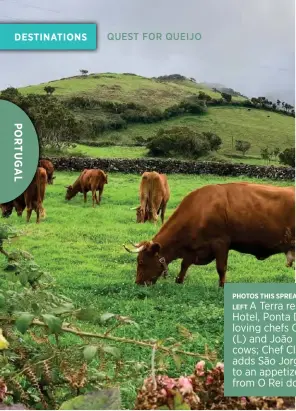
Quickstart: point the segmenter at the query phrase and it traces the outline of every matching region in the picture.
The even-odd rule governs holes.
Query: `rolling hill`
[[[210,107],[205,115],[184,115],[158,122],[142,124],[128,124],[127,129],[110,130],[90,136],[100,142],[111,142],[115,145],[134,145],[136,137],[148,137],[153,135],[160,127],[187,126],[198,132],[211,131],[219,135],[223,142],[222,147],[217,158],[226,158],[234,154],[233,147],[235,140],[245,140],[251,142],[251,148],[246,158],[239,158],[238,161],[261,163],[260,154],[260,149],[265,147],[285,149],[294,145],[294,129],[295,119],[278,113],[245,107],[226,106]],[[20,89],[20,93],[27,94],[32,93],[45,94],[44,87],[51,86],[55,88],[54,95],[66,100],[75,97],[84,97],[100,101],[124,103],[130,102],[142,105],[149,109],[158,109],[162,111],[174,105],[191,96],[197,95],[201,91],[212,97],[217,99],[221,98],[221,94],[210,89],[204,84],[199,84],[189,79],[161,81],[132,74],[101,73],[84,76],[76,76],[27,87]],[[112,121],[119,118],[119,114],[113,113],[101,107],[87,109],[77,108],[72,109],[76,117],[87,122],[98,121]],[[245,100],[243,96],[233,96],[232,101],[236,102]],[[89,150],[84,146],[81,150],[87,154],[94,153],[95,149]],[[83,135],[81,140],[91,140],[89,135]],[[145,156],[145,149],[137,152]],[[103,150],[106,154],[107,147]]]

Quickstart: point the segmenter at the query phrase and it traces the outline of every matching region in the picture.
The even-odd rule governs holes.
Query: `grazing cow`
[[[39,167],[43,167],[46,171],[47,172],[48,184],[53,184],[53,180],[57,177],[53,176],[54,171],[54,167],[51,161],[45,159],[41,159],[40,161],[39,159]]]
[[[87,200],[87,192],[92,191],[93,208],[95,206],[95,202],[99,205],[101,201],[102,195],[104,189],[104,185],[108,183],[108,178],[107,174],[103,171],[99,169],[84,169],[73,185],[66,186],[67,190],[65,200],[71,200],[78,192],[83,193],[84,197],[85,204]],[[99,191],[99,199],[97,199],[96,191]]]
[[[158,218],[159,213],[161,213],[161,220],[163,225],[166,207],[170,197],[170,191],[166,175],[157,173],[158,172],[143,172],[140,187],[140,205],[136,209],[136,221],[139,223],[144,223],[147,221],[152,221],[156,222]]]
[[[43,203],[45,195],[45,191],[47,183],[47,174],[46,170],[42,167],[38,167],[33,179],[29,186],[24,193],[24,197],[27,210],[27,222],[31,221],[30,220],[33,209],[37,215],[36,223],[40,223],[40,216],[45,218],[45,210],[43,206]]]
[[[22,194],[14,200],[0,205],[2,212],[2,217],[9,217],[12,213],[14,207],[18,216],[22,216],[24,210],[27,206],[27,222],[29,222],[33,209],[37,215],[37,223],[41,222],[40,221],[40,214],[43,218],[45,215],[45,211],[43,207],[43,202],[45,194],[45,190],[47,182],[47,174],[45,169],[41,167],[38,167],[36,172],[32,181],[28,187],[23,194]]]
[[[18,216],[21,217],[24,210],[26,206],[24,195],[25,194],[22,194],[19,196],[14,200],[6,203],[0,204],[0,206],[2,213],[2,217],[7,218],[12,214],[13,209],[14,207],[16,211]]]
[[[275,254],[285,253],[288,259],[289,252],[295,253],[295,188],[289,188],[247,183],[231,183],[225,184],[209,185],[194,191],[185,197],[176,210],[151,241],[144,241],[136,245],[133,251],[124,246],[127,251],[138,253],[136,284],[154,284],[161,275],[166,273],[168,265],[178,258],[182,259],[181,270],[176,279],[176,283],[183,283],[187,271],[190,265],[206,265],[216,259],[216,268],[219,275],[219,286],[224,286],[229,250],[235,250],[239,252],[253,255],[258,259],[265,259]]]

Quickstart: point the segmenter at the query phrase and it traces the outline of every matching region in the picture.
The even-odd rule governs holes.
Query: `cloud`
[[[295,9],[293,0],[222,0],[161,0],[126,0],[122,2],[115,0],[43,0],[43,2],[2,0],[0,4],[0,20],[5,21],[12,19],[24,21],[80,21],[97,22],[99,26],[99,49],[95,52],[1,52],[1,69],[0,88],[33,84],[77,74],[80,68],[85,68],[92,72],[132,72],[146,76],[157,76],[165,74],[178,73],[204,81],[220,83],[249,95],[258,95],[284,93],[291,95],[295,87],[295,48],[294,25]],[[164,40],[112,41],[107,39],[108,32],[153,33],[202,33],[201,41],[168,41]]]

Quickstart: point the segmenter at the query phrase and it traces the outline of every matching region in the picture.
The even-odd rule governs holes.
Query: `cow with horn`
[[[127,251],[137,253],[137,268],[136,283],[142,285],[150,285],[156,283],[157,279],[167,273],[168,265],[176,259],[182,259],[180,272],[176,279],[176,283],[183,283],[188,269],[192,265],[206,265],[215,260],[219,279],[219,287],[224,286],[227,267],[228,255],[230,250],[253,255],[259,260],[263,260],[273,255],[282,253],[286,254],[288,266],[292,264],[291,260],[295,255],[295,188],[247,183],[229,183],[227,184],[209,185],[196,190],[186,196],[175,211],[151,241],[142,241],[132,250],[124,246]]]

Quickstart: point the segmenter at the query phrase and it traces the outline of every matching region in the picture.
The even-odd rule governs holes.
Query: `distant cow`
[[[87,192],[92,191],[93,208],[95,205],[95,201],[98,205],[100,204],[105,184],[108,184],[108,178],[107,174],[103,171],[99,169],[85,169],[76,180],[73,185],[66,186],[67,190],[65,199],[70,200],[79,193],[83,193],[84,197],[85,204],[87,200]],[[97,199],[96,191],[99,191],[99,199]]]
[[[45,215],[45,211],[43,207],[43,203],[47,181],[47,174],[45,169],[41,167],[38,167],[36,172],[32,181],[28,187],[23,194],[22,194],[14,200],[7,203],[1,204],[2,217],[9,217],[12,213],[14,207],[18,216],[22,216],[24,210],[27,206],[27,222],[29,222],[33,209],[37,215],[37,223],[41,222],[40,221],[40,215],[44,217]]]
[[[188,268],[192,265],[207,265],[216,259],[216,268],[219,275],[219,286],[224,287],[229,250],[234,250],[239,252],[253,255],[259,260],[263,260],[273,255],[282,253],[286,254],[287,264],[291,263],[290,257],[295,255],[295,188],[245,183],[229,183],[225,184],[209,185],[196,190],[186,196],[175,211],[151,241],[141,241],[133,251],[125,247],[127,251],[138,253],[138,259],[136,283],[144,285],[154,284],[160,276],[165,275],[171,262],[177,259],[182,259],[181,270],[176,279],[176,283],[183,283]]]
[[[53,176],[54,171],[54,167],[51,161],[45,159],[41,159],[40,161],[39,159],[39,167],[43,167],[46,171],[47,172],[48,184],[53,184],[53,180],[55,179],[55,176]]]
[[[140,187],[140,205],[136,209],[137,223],[144,223],[147,221],[152,221],[156,222],[158,218],[159,213],[161,213],[161,220],[164,224],[164,219],[166,207],[170,197],[170,191],[166,175],[157,173],[158,172],[143,172]]]
[[[7,218],[12,214],[13,209],[14,207],[16,211],[18,216],[21,217],[24,210],[26,206],[24,194],[22,194],[19,196],[14,200],[6,203],[0,204],[0,206],[2,213],[2,217]]]
[[[40,216],[45,217],[45,210],[43,204],[47,182],[47,174],[46,170],[42,167],[38,167],[33,179],[31,183],[24,193],[25,202],[27,210],[27,221],[29,223],[33,209],[37,214],[37,218],[36,222],[39,223],[40,221]]]

